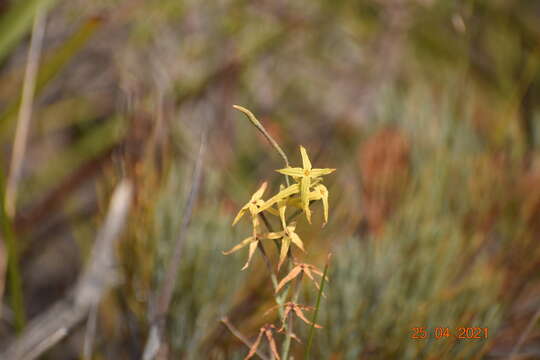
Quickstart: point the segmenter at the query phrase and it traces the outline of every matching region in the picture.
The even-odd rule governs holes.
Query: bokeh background
[[[250,271],[240,272],[246,253],[225,257],[221,252],[247,236],[249,222],[230,227],[236,212],[265,179],[276,192],[282,179],[274,170],[283,167],[282,161],[266,141],[232,105],[239,104],[252,110],[296,165],[300,163],[298,145],[306,146],[315,167],[338,168],[326,181],[330,192],[330,222],[321,229],[322,208],[316,205],[314,227],[299,221],[299,230],[309,250],[306,260],[322,267],[329,251],[333,253],[326,299],[322,303],[313,359],[499,359],[514,353],[516,359],[540,359],[540,246],[539,102],[540,98],[540,3],[535,1],[479,0],[461,1],[429,0],[288,1],[98,0],[1,0],[0,5],[0,137],[3,189],[13,166],[12,156],[16,127],[21,118],[23,85],[31,80],[27,73],[30,42],[41,31],[30,126],[13,211],[3,206],[0,257],[0,345],[6,346],[25,330],[20,314],[30,321],[69,294],[89,256],[115,185],[124,177],[134,183],[134,201],[116,253],[120,278],[98,305],[92,359],[135,359],[141,357],[149,332],[152,300],[180,232],[202,132],[208,133],[201,188],[184,241],[178,279],[167,321],[170,359],[243,359],[248,349],[218,321],[224,316],[251,340],[268,317],[262,315],[273,300],[262,259],[257,255]],[[489,327],[488,340],[411,339],[411,327]],[[85,319],[43,357],[47,359],[82,359],[87,323]],[[313,304],[316,293],[306,287],[305,301]],[[304,346],[294,344],[294,358],[302,358]],[[17,254],[9,256],[10,244],[17,244]],[[299,328],[298,336],[305,338],[306,329]]]

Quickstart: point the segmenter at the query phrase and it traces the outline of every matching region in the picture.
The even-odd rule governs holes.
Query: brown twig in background
[[[11,157],[10,168],[7,181],[4,206],[9,217],[13,218],[16,210],[16,201],[17,187],[22,171],[22,167],[25,153],[32,114],[37,75],[45,30],[46,18],[46,9],[39,8],[35,16],[31,39],[29,48],[27,65],[25,71],[21,102],[18,118],[14,142]]]
[[[523,344],[527,339],[530,333],[533,329],[535,324],[537,323],[540,318],[540,310],[539,308],[529,322],[526,328],[521,335],[518,340],[509,356],[509,359],[512,360],[516,359],[521,348]]]
[[[151,324],[150,333],[146,343],[144,352],[143,359],[154,359],[165,346],[164,338],[165,320],[165,316],[169,309],[173,294],[177,281],[178,270],[181,260],[184,241],[187,235],[187,230],[192,218],[193,210],[197,200],[202,180],[202,170],[206,148],[207,123],[203,127],[198,154],[193,173],[190,192],[186,204],[182,221],[170,260],[166,268],[164,280],[158,290],[156,299],[156,307],[151,320]]]
[[[88,315],[84,340],[83,351],[83,359],[92,359],[92,351],[95,337],[97,320],[97,312],[98,314],[97,304],[93,304],[90,308]]]
[[[92,307],[97,305],[108,288],[114,284],[115,278],[115,245],[119,238],[125,224],[131,203],[132,195],[132,185],[128,180],[124,180],[117,187],[112,196],[105,222],[97,234],[96,239],[88,265],[80,277],[77,284],[69,296],[59,301],[31,322],[20,336],[6,345],[4,353],[0,353],[0,359],[25,360],[35,359],[56,344],[69,333],[69,331],[85,318]]]
[[[241,342],[249,348],[252,348],[253,344],[252,344],[230,323],[227,317],[222,317],[221,321],[233,335],[237,337]],[[256,349],[256,353],[261,359],[266,360],[270,360],[267,356],[262,353],[260,349]]]

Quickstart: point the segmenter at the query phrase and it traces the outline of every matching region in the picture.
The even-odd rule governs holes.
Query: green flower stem
[[[312,344],[314,336],[315,325],[320,305],[320,303],[323,292],[329,266],[331,255],[329,253],[328,258],[323,271],[323,276],[322,276],[316,303],[309,335],[304,360],[308,360],[310,355],[310,351]]]
[[[285,163],[285,167],[289,167],[289,163],[288,159],[286,155],[281,148],[277,143],[266,130],[264,127],[251,111],[241,106],[233,105],[233,108],[242,112],[249,120],[265,137],[276,150],[283,159]],[[290,186],[289,181],[289,177],[285,174],[286,183],[287,187]]]
[[[293,333],[293,318],[292,314],[289,314],[289,318],[287,319],[286,330],[286,335],[285,340],[283,344],[282,351],[282,360],[288,360],[292,335]],[[297,278],[296,283],[296,287],[294,295],[291,303],[297,304],[299,295],[301,288],[301,284],[303,273],[299,273],[301,274]]]

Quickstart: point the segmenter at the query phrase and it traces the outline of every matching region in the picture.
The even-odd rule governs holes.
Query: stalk
[[[311,348],[314,336],[315,325],[320,305],[321,298],[323,293],[325,282],[328,270],[331,257],[331,252],[328,256],[323,272],[323,276],[322,276],[314,312],[307,345],[304,359],[307,360],[309,359],[310,353]]]
[[[287,319],[286,330],[286,335],[282,350],[282,359],[287,360],[289,355],[291,340],[293,332],[293,318],[292,314],[289,314],[289,318]],[[295,305],[297,303],[301,287],[301,283],[303,275],[303,272],[296,278],[296,290],[293,297],[292,301]]]
[[[275,149],[283,159],[285,163],[285,167],[290,167],[288,159],[285,153],[277,143],[271,136],[260,122],[254,115],[251,111],[241,106],[233,105],[233,108],[242,112],[249,120],[265,137]],[[286,184],[288,186],[290,186],[289,177],[285,174]]]

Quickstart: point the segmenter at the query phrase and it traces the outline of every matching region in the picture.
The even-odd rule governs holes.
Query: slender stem
[[[278,286],[277,275],[272,269],[270,263],[269,259],[263,246],[259,241],[258,247],[262,255],[270,273],[274,292],[274,296],[276,303],[278,306],[278,311],[281,319],[283,320],[284,313],[283,308],[284,301],[288,293],[288,287],[281,296],[275,293]],[[269,232],[273,232],[272,226],[266,217],[263,213],[259,213],[259,215],[263,221],[266,227]],[[274,241],[279,251],[279,245],[275,239]]]
[[[257,247],[259,251],[260,251],[266,266],[269,272],[272,279],[272,282],[274,286],[274,290],[276,289],[278,284],[276,275],[272,268],[269,258],[262,243],[258,241]]]
[[[331,257],[331,252],[328,256],[327,261],[324,268],[318,295],[314,312],[307,345],[304,359],[306,360],[309,359],[311,347],[313,342],[315,325],[320,305],[320,303],[323,292],[328,270]]]
[[[292,313],[287,320],[286,329],[286,335],[282,350],[282,360],[288,360],[289,355],[290,347],[293,331],[293,319]],[[303,275],[302,271],[298,277],[297,276],[296,283],[296,287],[295,292],[293,296],[292,303],[297,305],[299,295],[301,288],[301,283]]]
[[[274,232],[272,227],[266,216],[261,212],[259,215],[266,227],[269,232]],[[274,239],[274,243],[279,252],[279,244],[277,240],[278,239]]]
[[[254,115],[251,111],[241,106],[233,105],[233,108],[242,112],[258,130],[262,133],[283,159],[286,167],[289,167],[289,163],[288,159],[286,155],[281,148],[277,143],[267,131],[261,123]],[[289,177],[285,174],[286,184],[289,187]]]

